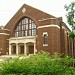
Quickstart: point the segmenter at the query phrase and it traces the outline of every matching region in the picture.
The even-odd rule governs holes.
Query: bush
[[[40,53],[33,55],[29,56],[31,57],[26,58],[24,57],[20,59],[20,57],[15,59],[10,60],[12,61],[7,61],[3,62],[0,66],[0,75],[75,75],[75,68],[74,68],[71,66],[69,65],[72,63],[72,59],[70,57],[66,56],[64,58],[60,58],[62,57],[58,54],[56,52],[54,55],[50,55],[49,53],[41,51]]]

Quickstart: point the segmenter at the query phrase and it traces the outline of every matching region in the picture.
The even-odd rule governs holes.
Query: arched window
[[[35,36],[36,34],[36,26],[34,22],[32,21],[34,20],[30,20],[32,19],[25,17],[27,18],[23,18],[18,24],[15,30],[15,37],[30,36]]]

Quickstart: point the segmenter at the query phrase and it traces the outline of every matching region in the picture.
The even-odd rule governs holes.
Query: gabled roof
[[[56,18],[55,16],[49,14],[44,12],[40,10],[30,6],[26,4],[23,5],[22,7],[17,11],[17,13],[10,19],[10,21],[6,24],[5,28],[7,28],[7,29],[11,29],[11,25],[13,29],[14,24],[16,24],[18,20],[21,19],[24,16],[30,17],[31,19],[36,20],[37,22],[42,19],[41,19]],[[23,8],[25,8],[26,10],[25,13],[22,12]],[[13,24],[13,23],[15,23]],[[12,22],[13,21],[13,22]],[[12,25],[13,25],[13,26]]]
[[[28,9],[29,9],[29,10],[32,14],[33,12],[40,18],[46,18],[47,17],[56,18],[56,17],[52,15],[45,12],[33,7],[26,4],[25,4],[21,7],[23,8],[24,7]],[[40,16],[41,17],[38,16],[39,14]],[[33,11],[32,12],[32,10],[33,10]]]

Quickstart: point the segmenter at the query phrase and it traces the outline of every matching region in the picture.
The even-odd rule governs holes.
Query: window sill
[[[43,46],[48,46],[48,44],[43,44]]]

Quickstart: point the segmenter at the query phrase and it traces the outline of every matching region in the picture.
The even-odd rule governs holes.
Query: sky
[[[23,4],[27,4],[38,9],[43,11],[54,16],[58,17],[62,17],[63,18],[63,22],[67,23],[66,20],[66,16],[65,18],[66,12],[64,8],[64,5],[67,4],[69,4],[73,1],[75,0],[0,0],[0,27],[1,25],[5,26],[8,22],[15,14],[22,6]]]

